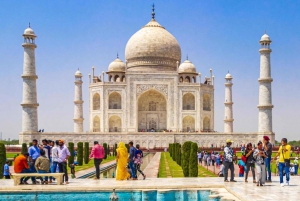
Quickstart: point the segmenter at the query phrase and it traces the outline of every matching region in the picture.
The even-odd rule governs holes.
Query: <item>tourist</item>
[[[207,162],[208,154],[206,151],[203,157],[204,165],[205,166],[207,166]]]
[[[59,160],[58,153],[59,140],[56,140],[54,145],[54,142],[51,150],[51,167],[50,169],[51,173],[56,173],[57,168],[58,164],[58,158]],[[52,178],[51,176],[50,179],[49,183],[52,183],[52,180],[54,180],[53,176]]]
[[[50,146],[48,144],[48,140],[44,139],[42,141],[42,148],[45,152],[45,156],[49,159],[50,159]]]
[[[197,155],[199,163],[200,164],[202,165],[202,153],[200,151]]]
[[[3,175],[5,178],[6,179],[10,179],[11,174],[10,171],[9,166],[9,162],[7,159],[3,169]]]
[[[266,175],[266,169],[265,160],[268,156],[267,157],[267,153],[263,148],[263,144],[260,140],[257,145],[257,150],[256,148],[253,154],[254,159],[255,158],[256,169],[257,173],[257,186],[263,186],[264,183],[265,185]]]
[[[226,140],[226,145],[224,149],[224,180],[225,182],[229,182],[228,179],[228,170],[230,169],[231,174],[230,181],[231,182],[237,182],[234,179],[234,166],[233,162],[237,159],[234,156],[234,152],[231,146],[233,142],[229,139]]]
[[[220,162],[221,160],[220,155],[217,151],[215,158],[216,156],[216,166],[219,167],[220,167]]]
[[[270,161],[271,163],[272,151],[272,144],[269,142],[270,140],[268,136],[263,136],[263,149],[267,152],[267,156],[269,156],[265,159],[265,163],[268,173],[266,182],[272,182],[271,179],[271,165]]]
[[[298,166],[299,168],[298,163],[299,165],[298,157],[296,157],[294,161],[294,169],[295,167],[294,175],[298,175]]]
[[[34,167],[36,159],[40,156],[40,148],[38,146],[38,142],[35,138],[32,142],[32,146],[28,149],[30,165],[30,168],[33,173],[36,172],[35,165]],[[35,178],[36,177],[32,177],[33,184],[38,183]]]
[[[68,149],[64,144],[64,142],[63,140],[59,140],[59,147],[57,148],[58,152],[58,161],[59,171],[60,173],[64,173],[62,182],[66,181],[64,182],[67,184],[69,184],[68,179],[67,164],[67,160],[70,156],[70,153]]]
[[[128,155],[128,151],[124,143],[122,142],[121,141],[118,145],[117,152],[116,160],[117,166],[116,180],[126,180],[130,178],[130,174],[127,172],[127,168]]]
[[[14,172],[17,173],[33,173],[33,172],[28,164],[27,159],[29,156],[29,154],[27,153],[22,153],[15,158],[14,163]],[[28,184],[27,182],[29,178],[30,177],[22,177],[20,180],[20,184]],[[35,184],[36,184],[36,181],[34,177],[31,177],[32,183]]]
[[[293,176],[295,171],[294,164],[293,163],[289,164],[291,165],[289,169],[290,175]]]
[[[133,180],[136,180],[136,171],[134,163],[134,157],[136,150],[137,149],[133,146],[133,142],[131,140],[129,143],[130,150],[129,151],[129,164],[132,172],[132,176]]]
[[[247,170],[246,165],[246,158],[243,154],[242,156],[238,163],[239,169],[239,177],[244,177],[244,172],[248,171]]]
[[[289,169],[290,163],[290,156],[291,146],[287,144],[287,140],[286,138],[282,138],[281,142],[281,146],[280,146],[278,151],[276,155],[271,162],[271,163],[275,160],[278,155],[279,157],[279,170],[280,180],[280,184],[283,188],[285,185],[289,185],[290,175]],[[286,179],[286,184],[284,184],[283,179],[283,173],[285,169]]]
[[[224,177],[224,166],[221,160],[220,165],[220,172],[218,173],[219,177]]]
[[[211,155],[212,166],[216,165],[215,164],[215,159],[216,161],[215,156],[214,152],[213,151]]]
[[[43,149],[40,151],[40,155],[35,162],[35,167],[37,172],[40,173],[48,173],[50,168],[50,161],[48,157],[46,157],[46,154],[44,149]],[[41,178],[41,184],[48,184],[48,176],[45,176],[45,181],[44,181],[42,176]]]
[[[95,180],[100,179],[100,165],[104,157],[105,153],[104,148],[97,142],[99,141],[94,141],[94,147],[92,149],[91,153],[89,157],[90,159],[93,158],[94,160],[94,164],[96,171],[96,177],[94,178]]]
[[[210,166],[211,162],[211,156],[212,155],[208,154],[207,159],[207,165]]]
[[[136,149],[134,159],[135,169],[140,172],[141,175],[142,173],[143,179],[144,180],[145,180],[146,176],[140,169],[140,167],[143,162],[142,163],[143,153],[141,149],[140,151],[140,145],[138,144],[136,144]],[[137,174],[136,177],[137,179]]]
[[[71,177],[72,179],[76,178],[75,172],[75,168],[76,164],[74,163],[69,165],[70,167],[71,173]]]
[[[246,147],[245,153],[246,161],[246,169],[245,182],[248,182],[248,174],[250,170],[251,167],[251,170],[253,178],[253,183],[256,183],[255,172],[255,160],[253,156],[254,149],[253,148],[251,143],[248,143]]]

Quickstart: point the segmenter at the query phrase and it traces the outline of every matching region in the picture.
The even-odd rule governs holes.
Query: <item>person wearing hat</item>
[[[271,163],[272,151],[272,144],[269,142],[270,140],[268,136],[263,136],[263,148],[267,153],[267,158],[265,160],[265,165],[268,172],[267,177],[266,182],[272,182],[271,179],[271,165],[270,161]]]
[[[299,162],[298,159],[300,158],[296,157],[294,161],[294,175],[298,175],[298,166]]]
[[[69,184],[68,179],[67,164],[69,156],[70,158],[70,153],[68,149],[64,144],[64,142],[63,140],[59,140],[59,146],[57,150],[58,150],[58,161],[59,171],[60,173],[64,173],[63,179],[63,183],[65,181],[66,184]]]
[[[234,166],[233,161],[235,160],[233,148],[232,150],[231,146],[233,142],[229,139],[226,140],[226,145],[224,149],[224,180],[225,182],[229,182],[228,179],[228,170],[229,168],[231,173],[230,182],[237,182],[234,179]]]
[[[100,165],[104,157],[105,153],[104,148],[100,145],[99,145],[98,141],[94,141],[94,147],[92,149],[91,153],[89,157],[91,160],[93,157],[94,161],[94,165],[96,170],[96,178],[93,179],[97,180],[100,179]]]

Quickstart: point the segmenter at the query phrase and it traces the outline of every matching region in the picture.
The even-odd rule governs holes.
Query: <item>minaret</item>
[[[270,52],[271,54],[272,50],[270,48],[270,43],[272,42],[267,34],[265,33],[261,38],[261,40],[259,41],[261,45],[261,49],[259,51],[261,56],[260,57],[260,78],[258,79],[259,85],[260,83],[259,90],[259,106],[258,104],[259,113],[258,132],[268,132],[266,133],[272,132],[272,109],[273,107],[272,102],[271,83],[273,80],[271,77]]]
[[[33,30],[31,29],[29,23],[29,27],[25,30],[23,35],[24,39],[24,43],[22,45],[24,48],[24,53],[23,72],[22,76],[23,80],[23,94],[22,101],[21,105],[23,109],[22,114],[22,132],[33,133],[38,132],[38,108],[39,104],[37,102],[37,97],[36,80],[39,77],[36,75],[35,52],[36,45],[35,42],[36,35],[35,35]]]
[[[232,104],[233,106],[232,97],[232,79],[233,79],[229,71],[225,78],[226,82],[225,83],[225,103],[224,101],[225,107],[225,112],[224,127],[224,131],[225,133],[229,133],[233,132],[233,124],[234,118],[233,120],[233,115]]]
[[[75,73],[75,89],[74,108],[74,132],[79,133],[79,132],[83,132],[83,119],[84,121],[83,114],[83,108],[82,103],[83,105],[82,94],[82,74],[78,69]]]

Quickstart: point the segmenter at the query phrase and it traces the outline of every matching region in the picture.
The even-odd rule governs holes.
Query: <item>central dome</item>
[[[132,36],[127,43],[125,50],[125,55],[127,63],[127,67],[129,71],[177,71],[177,60],[180,64],[181,58],[181,49],[177,41],[173,35],[169,33],[166,29],[153,19],[147,24],[143,27]]]

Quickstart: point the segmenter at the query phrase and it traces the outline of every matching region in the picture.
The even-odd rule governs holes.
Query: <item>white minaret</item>
[[[84,120],[83,115],[83,111],[82,88],[82,75],[78,68],[78,70],[75,73],[75,89],[74,108],[74,132],[79,133],[79,132],[83,132],[83,120]]]
[[[273,107],[272,102],[271,83],[273,80],[271,77],[270,52],[271,54],[270,43],[272,42],[267,34],[265,33],[261,38],[261,40],[259,41],[261,45],[261,49],[259,51],[261,55],[260,58],[260,78],[258,79],[259,85],[260,83],[259,90],[259,106],[258,104],[259,113],[258,132],[272,132],[272,109]]]
[[[229,71],[225,78],[226,82],[225,83],[225,103],[224,101],[225,107],[225,112],[224,127],[224,131],[225,133],[229,133],[233,132],[233,121],[234,121],[233,117],[233,113],[232,104],[233,106],[232,97],[232,79],[233,79]]]
[[[29,23],[29,27],[25,30],[23,35],[24,39],[24,43],[22,45],[24,48],[24,53],[23,72],[22,76],[23,80],[23,94],[22,101],[21,105],[23,109],[22,114],[22,133],[27,132],[31,133],[38,132],[38,108],[39,104],[37,102],[37,95],[36,80],[39,77],[36,75],[35,52],[36,45],[35,42],[36,35],[35,35],[33,30],[31,29]]]

